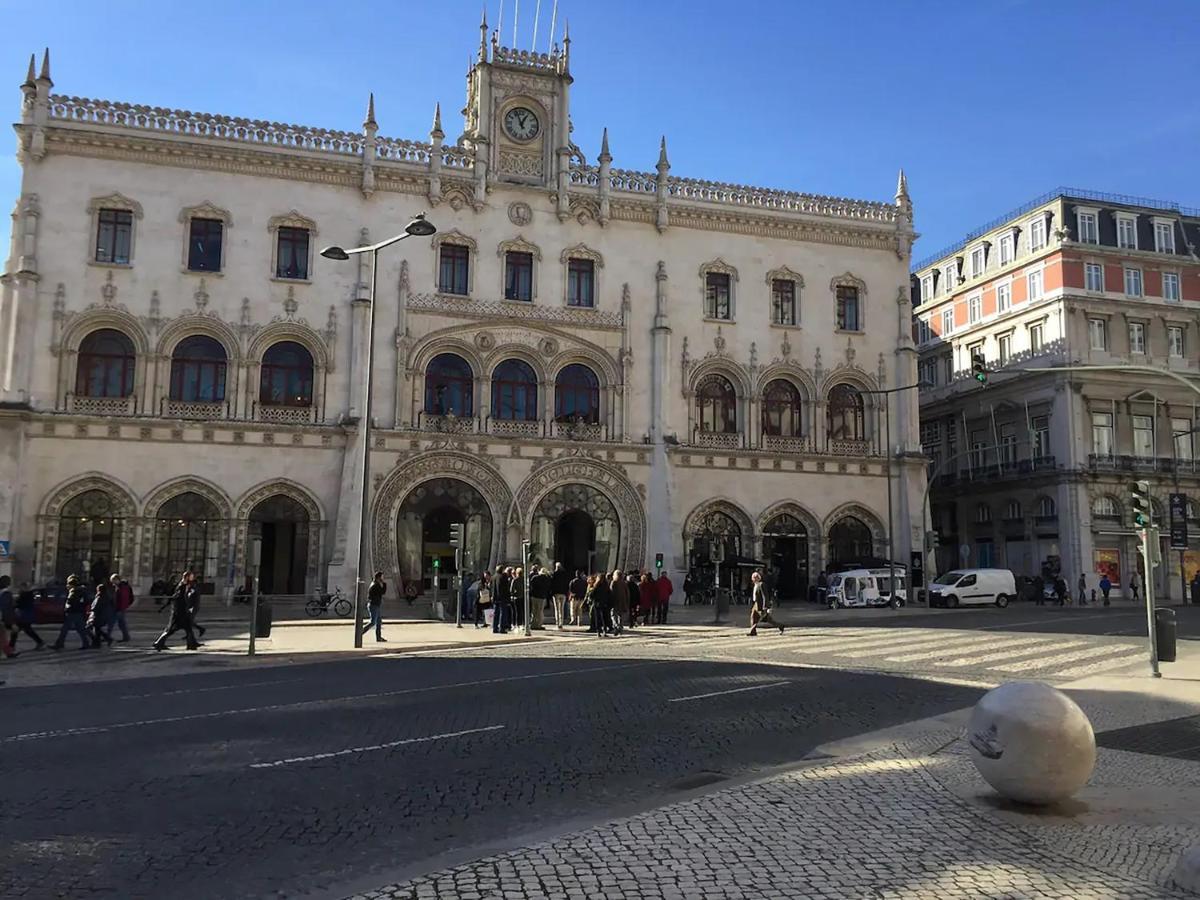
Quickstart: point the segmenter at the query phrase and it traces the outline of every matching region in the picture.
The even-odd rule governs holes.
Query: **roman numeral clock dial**
[[[517,106],[507,111],[503,119],[504,128],[508,136],[514,140],[523,142],[531,140],[537,136],[540,130],[540,124],[536,115],[529,108]]]

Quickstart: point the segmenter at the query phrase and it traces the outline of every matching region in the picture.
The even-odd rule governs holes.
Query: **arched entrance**
[[[857,517],[848,515],[840,519],[829,530],[829,558],[831,565],[837,566],[852,563],[867,564],[873,557],[873,547],[872,534],[868,525]]]
[[[123,521],[119,516],[119,507],[115,498],[104,490],[92,489],[80,493],[63,505],[59,518],[58,542],[55,560],[55,576],[61,580],[72,574],[87,578],[93,565],[100,563],[98,571],[120,571],[122,560],[121,538]]]
[[[547,566],[560,561],[567,570],[581,569],[588,572],[612,571],[617,565],[620,542],[620,523],[614,503],[599,489],[590,485],[574,483],[557,486],[542,497],[534,512],[530,554],[530,560]]]
[[[397,523],[397,551],[400,569],[399,574],[406,584],[415,583],[421,591],[432,588],[436,576],[441,588],[448,588],[455,572],[455,549],[450,543],[450,526],[455,523],[464,523],[463,573],[475,574],[489,566],[493,524],[490,510],[482,495],[471,485],[458,479],[444,477],[429,480],[412,489],[400,505]]]
[[[309,515],[303,506],[294,499],[283,494],[275,494],[263,500],[253,507],[249,515],[248,535],[250,539],[261,538],[261,556],[259,572],[260,591],[264,594],[304,594],[307,588],[306,581],[309,551],[310,527]]]
[[[154,583],[162,583],[166,591],[172,590],[185,570],[191,570],[198,576],[202,593],[213,594],[218,574],[218,558],[224,538],[220,512],[210,500],[193,491],[185,491],[166,501],[159,507],[154,526],[154,542],[152,572]]]
[[[782,599],[801,598],[806,597],[809,581],[809,539],[807,527],[795,516],[785,513],[776,516],[765,526],[763,538],[763,555],[775,587]]]

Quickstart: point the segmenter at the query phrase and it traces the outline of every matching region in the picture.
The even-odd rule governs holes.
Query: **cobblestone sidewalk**
[[[1092,813],[1085,802],[1050,817],[1002,808],[974,772],[957,733],[944,731],[854,757],[815,765],[744,786],[732,788],[534,846],[354,896],[354,900],[449,898],[493,900],[620,898],[624,900],[731,900],[735,898],[971,898],[1041,898],[1120,898],[1126,900],[1193,897],[1174,886],[1169,873],[1180,852],[1200,840],[1200,764],[1102,749],[1092,792],[1119,787],[1133,792],[1173,786],[1192,795],[1168,822]]]

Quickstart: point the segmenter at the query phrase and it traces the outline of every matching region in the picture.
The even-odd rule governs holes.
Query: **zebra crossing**
[[[822,662],[834,660],[849,667],[932,674],[943,673],[949,676],[985,673],[995,680],[1028,679],[1061,681],[1112,672],[1146,661],[1145,644],[1134,638],[1088,637],[1066,634],[958,630],[941,628],[865,628],[796,626],[781,634],[762,630],[757,638],[748,638],[745,633],[713,632],[703,637],[691,634],[672,641],[671,635],[660,635],[657,643],[669,644],[681,651],[761,659],[765,662]]]

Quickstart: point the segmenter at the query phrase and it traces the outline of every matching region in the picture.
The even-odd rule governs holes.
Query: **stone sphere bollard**
[[[1092,774],[1096,759],[1095,737],[1090,721],[1077,704],[1060,691],[1040,682],[1011,682],[997,687],[980,699],[973,711],[967,733],[971,758],[983,778],[1002,796],[1023,803],[1043,805],[1067,798],[1081,788]]]
[[[1200,845],[1196,845],[1188,850],[1180,857],[1173,874],[1174,879],[1181,888],[1200,894]]]

